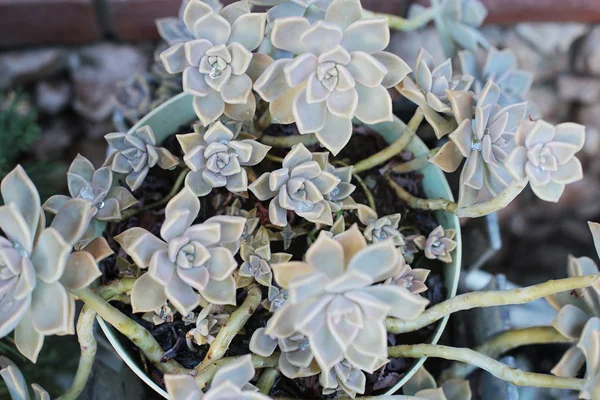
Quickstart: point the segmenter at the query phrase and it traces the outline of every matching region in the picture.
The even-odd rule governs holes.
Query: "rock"
[[[437,31],[434,27],[429,27],[418,31],[410,31],[406,32],[398,31],[392,31],[390,43],[387,50],[399,56],[412,68],[414,68],[417,54],[422,46],[433,56],[435,61],[439,63],[446,59]]]
[[[114,108],[113,96],[118,82],[125,80],[139,72],[144,72],[148,69],[149,57],[143,52],[133,46],[102,43],[96,45],[88,46],[80,49],[71,64],[72,77],[74,86],[74,98],[73,107],[81,115],[93,121],[101,121],[106,119],[111,115]]]
[[[36,103],[38,108],[45,113],[53,116],[61,112],[69,103],[71,96],[71,86],[66,80],[61,79],[59,80],[46,80],[38,82],[35,89]]]
[[[600,100],[600,79],[589,77],[584,77],[572,75],[560,75],[557,81],[558,95],[562,100],[579,102],[585,104],[592,104]]]
[[[24,50],[4,52],[0,54],[0,89],[21,84],[26,84],[37,80],[51,77],[66,69],[68,57],[68,51],[64,49],[54,48],[45,48],[47,49]]]
[[[79,132],[78,124],[71,119],[59,118],[55,118],[50,121],[49,126],[42,128],[42,137],[32,144],[31,150],[40,161],[49,161],[57,159],[64,155],[65,150],[69,147]]]
[[[584,35],[589,29],[588,25],[579,23],[567,23],[563,24],[549,23],[522,23],[515,26],[515,30],[519,36],[527,41],[538,51],[545,55],[552,56],[558,53],[564,54],[568,52],[573,42],[578,38]]]
[[[581,45],[575,57],[575,69],[577,73],[587,74],[600,75],[600,50],[598,47],[598,43],[600,40],[600,26],[595,26],[583,40]]]

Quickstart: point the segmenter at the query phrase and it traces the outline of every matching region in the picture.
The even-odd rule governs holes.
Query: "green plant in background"
[[[37,112],[31,104],[28,95],[18,90],[0,94],[0,144],[0,178],[2,178],[18,164],[22,165],[36,185],[43,201],[62,188],[55,183],[61,182],[61,186],[67,181],[63,178],[67,168],[57,163],[51,162],[35,162],[28,159],[26,154],[31,145],[42,136],[42,130],[37,121]]]

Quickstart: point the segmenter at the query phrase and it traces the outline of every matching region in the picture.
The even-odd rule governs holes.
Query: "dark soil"
[[[406,204],[396,198],[395,193],[386,183],[379,169],[373,169],[360,175],[370,189],[376,201],[377,211],[380,216],[396,213],[402,213],[401,225],[405,234],[420,233],[426,235],[438,225],[432,213],[408,208]],[[202,361],[208,349],[208,345],[196,346],[196,351],[189,350],[185,342],[185,333],[193,328],[195,324],[185,325],[178,314],[173,322],[155,326],[142,319],[140,314],[132,314],[130,306],[117,302],[115,306],[150,331],[165,351],[165,360],[173,358],[187,368],[193,368]],[[101,263],[104,282],[118,278],[120,271],[116,264],[117,257],[132,261],[112,238],[129,228],[137,226],[146,229],[160,238],[160,228],[164,219],[164,208],[144,211],[124,221],[109,225],[104,235],[116,254]],[[329,160],[353,164],[384,148],[386,144],[376,132],[364,127],[355,127],[353,137],[347,147],[336,157]],[[260,217],[268,218],[268,202],[262,204],[251,196],[235,196],[223,190],[214,190],[209,198],[201,198],[201,212],[196,222],[199,223],[214,215],[223,214],[226,208],[237,197],[241,200],[243,209],[250,210],[257,206]],[[160,200],[170,191],[180,171],[164,171],[158,168],[153,168],[141,187],[133,193],[142,206]],[[366,395],[383,393],[398,382],[406,371],[413,365],[413,359],[394,359],[373,374],[367,375]],[[270,394],[281,396],[316,399],[334,396],[322,396],[317,376],[308,378],[293,380],[283,377],[278,379]],[[434,305],[446,298],[447,292],[443,282],[443,265],[418,255],[412,265],[433,270],[427,281],[428,291],[424,293]],[[244,332],[236,337],[231,344],[226,356],[247,354],[249,342],[253,332],[258,328],[265,326],[270,316],[269,312],[261,306],[246,324]],[[401,335],[389,335],[389,345],[419,343],[426,342],[432,335],[435,324],[415,332]],[[420,174],[412,173],[394,177],[395,181],[414,195],[423,197]],[[294,255],[293,259],[300,260],[307,248],[306,236],[300,236],[287,251]],[[296,134],[295,126],[272,125],[266,133],[270,135],[281,135]],[[174,134],[167,139],[163,145],[176,155],[183,157]],[[158,384],[164,385],[161,373],[150,364],[143,362],[147,372]],[[276,163],[265,159],[255,170],[258,176],[265,171],[280,168]],[[359,185],[352,196],[356,202],[366,204],[368,200]],[[402,162],[412,159],[412,154],[405,152],[389,162]],[[345,212],[347,227],[358,220],[353,214]],[[303,223],[302,219],[290,213],[290,222],[293,226]],[[273,252],[283,251],[282,242],[271,242]],[[285,150],[272,149],[270,155],[285,156]],[[245,292],[241,289],[238,293],[238,305],[244,300]],[[312,151],[324,151],[319,145],[308,147]],[[190,126],[183,126],[179,133],[191,132]],[[125,340],[135,353],[139,351],[135,346]],[[263,288],[263,297],[266,298],[266,288]]]

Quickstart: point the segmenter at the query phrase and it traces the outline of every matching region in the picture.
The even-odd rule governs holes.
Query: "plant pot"
[[[159,143],[171,134],[177,131],[183,125],[188,124],[197,119],[192,106],[192,95],[183,93],[174,97],[155,109],[136,124],[129,132],[133,132],[141,126],[148,125],[152,128]],[[460,224],[458,218],[454,215],[446,212],[438,211],[435,216],[438,222],[446,229],[456,229],[457,246],[452,255],[453,262],[446,265],[445,282],[449,298],[456,295],[460,275],[462,248]],[[119,334],[117,330],[98,318],[102,329],[117,352],[129,366],[138,376],[158,393],[168,399],[167,393],[153,381],[141,368],[138,355],[130,350],[128,339]],[[424,177],[422,183],[426,197],[453,200],[450,188],[442,171],[433,165],[429,165],[420,171]],[[395,117],[392,122],[369,126],[379,133],[389,144],[400,136],[405,128],[405,124]],[[385,394],[390,395],[397,391],[417,370],[424,362],[426,358],[420,358],[395,386]],[[416,136],[407,147],[407,150],[418,156],[428,153],[428,147]],[[432,338],[431,343],[437,343],[447,323],[448,316],[438,322]]]

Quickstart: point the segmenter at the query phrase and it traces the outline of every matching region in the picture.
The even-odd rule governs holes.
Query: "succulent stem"
[[[509,184],[509,186],[496,196],[487,202],[476,204],[456,209],[455,214],[460,217],[468,217],[470,218],[484,216],[500,210],[504,208],[517,197],[527,185],[528,181],[519,181],[515,180]]]
[[[419,316],[414,319],[405,321],[394,318],[387,318],[386,323],[387,332],[398,334],[414,331],[431,324],[452,313],[479,307],[489,307],[493,306],[521,304],[533,301],[556,293],[589,287],[597,281],[600,275],[594,274],[590,275],[579,276],[550,281],[527,287],[501,291],[483,291],[466,293],[452,298],[437,304],[426,310]]]
[[[421,28],[431,22],[439,12],[439,8],[431,7],[416,17],[410,18],[410,19],[391,14],[374,12],[366,10],[363,10],[363,15],[365,18],[382,17],[387,18],[390,29],[405,31],[412,31]]]
[[[155,208],[165,204],[169,202],[179,191],[183,185],[188,172],[191,170],[186,166],[180,173],[177,178],[171,190],[165,197],[158,201],[139,208],[133,210],[129,210],[123,213],[121,219],[124,220],[136,215],[142,211]]]
[[[306,146],[310,146],[318,143],[318,140],[314,134],[307,134],[303,135],[297,134],[299,135],[283,136],[276,136],[264,135],[259,138],[259,141],[264,144],[274,147],[283,148],[290,148],[295,145],[301,143]]]
[[[72,384],[68,391],[59,397],[58,400],[76,400],[83,390],[89,378],[95,358],[97,347],[97,342],[94,333],[94,324],[97,313],[86,305],[83,308],[79,316],[76,328],[78,340],[80,345],[81,353],[76,374]]]
[[[220,360],[210,362],[204,369],[195,376],[196,384],[200,389],[204,389],[213,378],[216,373],[221,367],[242,356],[234,356],[232,357],[221,358]],[[276,352],[268,357],[263,357],[252,354],[251,358],[253,365],[256,369],[278,366],[280,353]]]
[[[456,348],[447,346],[426,344],[419,344],[415,345],[401,345],[388,348],[388,353],[390,357],[406,357],[410,358],[433,357],[469,363],[487,371],[496,377],[518,386],[526,386],[581,390],[584,384],[585,380],[581,379],[560,377],[544,374],[528,372],[513,368],[506,365],[487,356],[467,348]]]
[[[260,304],[262,297],[261,290],[257,284],[251,284],[248,288],[247,296],[244,302],[236,311],[232,312],[230,317],[227,322],[220,330],[210,347],[203,361],[195,369],[196,373],[202,371],[210,364],[223,357],[233,339],[240,331],[255,311]]]
[[[74,292],[86,305],[133,342],[138,347],[157,369],[164,373],[177,374],[189,373],[190,371],[184,368],[174,360],[169,360],[163,364],[161,361],[164,351],[159,344],[148,331],[131,319],[112,306],[104,299],[88,287]]]
[[[386,173],[384,177],[389,185],[395,191],[397,196],[412,208],[426,210],[443,210],[454,214],[458,207],[456,203],[445,199],[424,199],[416,197],[411,194],[394,181],[391,177],[389,173]]]
[[[427,153],[423,155],[416,157],[412,160],[395,166],[391,169],[392,172],[400,174],[404,173],[408,173],[420,170],[431,164],[428,160],[436,154],[437,154],[440,148],[434,148]]]
[[[274,162],[281,163],[283,162],[283,158],[267,153],[265,157],[265,158],[270,160]]]
[[[278,369],[274,367],[268,367],[270,368],[265,368],[261,374],[256,386],[258,387],[260,393],[267,395],[269,394],[276,380],[279,375]]]
[[[366,171],[387,161],[397,155],[404,150],[414,137],[419,126],[423,120],[424,116],[423,109],[419,107],[407,125],[402,135],[386,148],[359,162],[353,166],[353,173],[357,174]]]
[[[520,329],[507,330],[489,339],[473,350],[477,352],[492,358],[497,358],[503,354],[511,350],[522,346],[531,345],[557,343],[569,343],[574,341],[565,337],[554,328],[550,326],[540,326]],[[440,380],[445,381],[452,378],[464,378],[476,369],[474,365],[456,362],[442,372]]]
[[[112,281],[110,283],[97,287],[96,291],[102,298],[106,300],[110,300],[119,295],[124,294],[131,291],[134,283],[138,278],[128,277]]]

